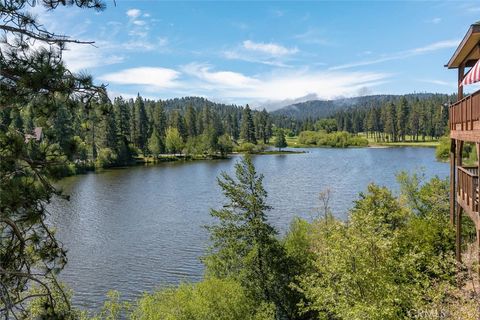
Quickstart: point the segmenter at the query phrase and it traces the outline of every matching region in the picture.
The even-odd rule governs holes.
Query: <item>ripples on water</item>
[[[112,170],[97,174],[90,174],[67,178],[60,183],[66,193],[71,195],[71,201],[56,200],[50,205],[51,221],[57,228],[57,235],[67,248],[69,261],[60,276],[75,292],[74,301],[77,306],[95,309],[101,305],[107,291],[113,289],[120,291],[123,298],[132,299],[159,286],[176,284],[182,281],[196,281],[202,278],[203,268],[199,259],[207,246],[208,235],[203,226],[212,222],[208,208],[219,208],[223,203],[224,199],[216,183],[216,178],[222,170],[233,174],[233,165],[238,157],[226,160],[168,163],[152,166]],[[447,177],[449,169],[448,164],[436,162],[434,158],[434,149],[418,148],[310,149],[304,154],[258,156],[254,158],[257,171],[265,175],[265,187],[269,193],[268,202],[274,208],[269,214],[270,220],[283,234],[288,228],[289,223],[294,216],[311,217],[319,206],[318,193],[327,188],[332,189],[331,206],[336,216],[344,218],[353,201],[371,181],[397,190],[395,174],[403,170],[410,172],[423,170],[427,178],[435,175]]]

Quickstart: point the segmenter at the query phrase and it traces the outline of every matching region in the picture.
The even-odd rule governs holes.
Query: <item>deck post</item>
[[[463,64],[461,64],[458,69],[458,90],[457,101],[463,99],[463,86],[461,85],[461,81],[462,83],[464,77],[464,73],[465,65]]]
[[[456,259],[460,264],[462,260],[461,255],[462,234],[461,236],[462,228],[462,217],[463,209],[458,201],[456,201],[456,216],[455,220],[456,230]],[[463,144],[464,144],[462,140],[457,140],[456,143],[455,157],[456,163],[455,169],[462,166],[462,160]],[[455,194],[459,193],[455,189]],[[460,187],[457,183],[457,189]]]
[[[477,239],[476,237],[477,242],[476,240],[477,249],[476,247],[477,253],[477,263],[478,261],[477,272],[480,277],[480,230],[478,226],[477,225],[476,235]]]
[[[462,263],[461,252],[461,248],[462,238],[461,234],[462,230],[461,225],[463,224],[461,223],[462,217],[462,212],[463,210],[459,203],[458,205],[457,203],[456,222],[456,259],[458,263]]]
[[[455,183],[456,171],[456,165],[455,167],[456,159],[456,141],[455,139],[451,139],[450,154],[450,222],[453,226],[455,222],[455,214],[456,192]]]

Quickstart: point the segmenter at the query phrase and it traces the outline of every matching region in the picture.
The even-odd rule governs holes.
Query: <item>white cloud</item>
[[[434,24],[439,24],[442,20],[442,18],[438,17],[431,19],[426,22]]]
[[[330,68],[330,70],[338,70],[350,68],[355,67],[364,66],[395,60],[403,59],[414,56],[443,49],[449,48],[453,48],[457,47],[460,40],[446,40],[433,43],[425,46],[412,49],[404,51],[394,53],[387,55],[381,56],[377,59],[367,60],[356,62],[335,66]]]
[[[408,51],[410,53],[423,53],[440,50],[441,49],[449,48],[453,48],[457,47],[460,41],[461,40],[444,40],[446,41],[441,41],[427,45],[423,47],[413,49]]]
[[[192,63],[182,67],[182,70],[187,74],[200,80],[210,84],[224,88],[250,88],[260,84],[258,80],[244,75],[240,73],[229,71],[211,71],[211,66],[204,64]]]
[[[245,40],[240,45],[235,48],[231,48],[222,52],[224,58],[232,60],[240,60],[255,63],[257,63],[280,67],[289,67],[286,62],[291,58],[291,56],[299,52],[297,47],[289,48],[275,43],[255,42],[251,40]]]
[[[287,55],[294,54],[298,52],[298,48],[288,48],[278,44],[272,43],[256,42],[249,40],[243,41],[243,46],[246,50],[255,51],[271,55],[272,56],[282,56]]]
[[[289,67],[289,65],[288,65],[281,60],[276,58],[260,57],[243,52],[239,50],[228,50],[223,52],[223,57],[230,60],[240,60],[253,63],[265,64],[265,65],[281,67]]]
[[[133,23],[134,24],[138,26],[144,26],[146,25],[146,21],[142,20],[134,20]]]
[[[278,69],[273,72],[251,76],[230,70],[216,70],[212,65],[197,63],[191,63],[181,67],[177,70],[163,68],[145,67],[127,69],[117,72],[101,76],[100,80],[122,85],[136,85],[135,91],[150,93],[164,98],[178,96],[195,95],[237,103],[252,103],[257,105],[267,102],[272,106],[276,102],[286,100],[296,101],[308,97],[315,97],[323,99],[330,99],[342,96],[355,96],[365,88],[369,89],[386,82],[390,76],[389,74],[368,72],[315,71],[305,68],[300,70]],[[119,90],[114,86],[111,90]]]
[[[179,85],[176,81],[180,74],[180,73],[172,69],[157,67],[139,67],[137,68],[133,68],[122,70],[118,72],[110,73],[99,77],[99,79],[105,81],[117,84],[132,85],[142,85],[159,89],[173,88]]]
[[[140,16],[141,14],[141,10],[137,9],[129,9],[126,13],[127,16],[131,18],[136,18]]]
[[[384,82],[388,76],[387,74],[366,72],[348,72],[350,73],[336,72],[312,71],[305,69],[304,70],[286,71],[281,71],[263,75],[257,79],[258,85],[238,89],[234,88],[226,94],[236,97],[247,97],[259,101],[269,101],[276,100],[295,99],[313,94],[326,99],[341,96],[355,95],[362,87],[371,87]]]
[[[67,48],[69,49],[63,52],[63,58],[70,70],[76,72],[83,70],[90,69],[102,66],[120,63],[124,60],[123,56],[109,52],[106,43],[100,41],[96,43],[96,47],[90,45],[78,44],[69,44]]]
[[[294,38],[308,44],[320,45],[324,46],[325,45],[330,45],[331,43],[327,40],[326,36],[326,32],[324,30],[313,28],[311,28],[304,32],[305,33],[295,34]]]
[[[421,79],[418,81],[423,82],[438,85],[445,86],[453,88],[455,88],[457,87],[457,83],[453,82],[449,82],[440,80],[430,79]]]

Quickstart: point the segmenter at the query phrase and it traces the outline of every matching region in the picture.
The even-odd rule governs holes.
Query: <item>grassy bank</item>
[[[369,139],[369,146],[373,146],[372,147],[376,146],[397,147],[425,147],[434,148],[438,146],[440,142],[436,141],[423,141],[419,142],[415,141],[395,142],[379,142],[371,141],[371,139]]]
[[[372,138],[368,138],[368,147],[380,147],[378,146],[385,147],[423,147],[436,148],[440,144],[438,140],[434,140],[418,141],[408,140],[404,142],[377,142]],[[288,147],[295,148],[311,148],[324,147],[326,146],[321,146],[305,144],[300,143],[298,135],[291,137],[286,137],[286,142],[287,140]],[[366,137],[362,134],[359,134],[360,137]]]

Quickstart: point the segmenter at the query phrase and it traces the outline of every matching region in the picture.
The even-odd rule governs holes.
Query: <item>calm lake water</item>
[[[106,292],[111,289],[119,290],[123,298],[131,299],[160,286],[201,279],[203,271],[202,265],[199,260],[208,244],[208,235],[203,226],[212,222],[208,209],[221,207],[225,200],[216,183],[216,178],[222,170],[233,174],[233,165],[239,158],[233,157],[227,160],[167,163],[159,165],[112,170],[97,174],[80,175],[62,180],[61,185],[65,193],[71,195],[71,201],[55,200],[50,207],[52,225],[57,226],[57,234],[68,250],[69,262],[60,277],[75,291],[74,301],[77,306],[93,309],[99,307],[103,302]],[[270,222],[284,233],[293,217],[298,216],[308,218],[314,216],[319,206],[318,194],[329,187],[332,191],[331,206],[336,216],[344,218],[359,192],[364,191],[369,183],[374,182],[398,190],[395,174],[403,170],[410,172],[422,170],[427,178],[435,176],[448,177],[449,165],[435,161],[433,148],[362,148],[358,149],[308,149],[306,154],[272,155],[255,156],[254,160],[257,170],[265,175],[264,183],[269,195],[269,204],[274,208],[269,214]]]

